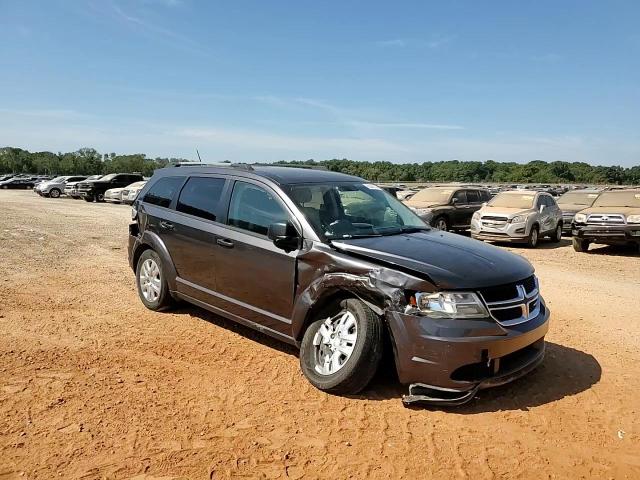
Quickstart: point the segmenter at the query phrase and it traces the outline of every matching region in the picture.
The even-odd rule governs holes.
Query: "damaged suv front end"
[[[401,383],[407,385],[410,393],[402,399],[407,404],[419,402],[447,406],[463,404],[472,399],[478,390],[508,383],[527,374],[542,362],[545,348],[544,338],[548,330],[549,312],[539,292],[539,285],[530,264],[520,257],[491,246],[448,233],[432,230],[412,234],[393,240],[387,237],[385,252],[379,250],[379,239],[364,239],[333,243],[339,250],[384,264],[389,268],[372,268],[377,279],[376,290],[386,292],[385,306],[379,313],[384,316],[392,341],[398,376]]]

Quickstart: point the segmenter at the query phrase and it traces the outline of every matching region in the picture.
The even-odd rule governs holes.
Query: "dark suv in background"
[[[549,315],[531,264],[521,257],[471,239],[430,228],[415,213],[379,187],[357,177],[326,171],[272,166],[174,167],[157,170],[133,203],[128,252],[141,302],[151,310],[162,310],[179,298],[299,347],[301,369],[310,382],[319,389],[339,394],[354,394],[366,387],[378,368],[386,341],[391,345],[400,382],[410,386],[404,402],[427,402],[448,405],[463,403],[473,398],[479,389],[504,384],[533,370],[543,359]]]
[[[487,189],[463,187],[449,187],[432,187],[421,190],[404,202],[412,209],[426,222],[440,230],[466,230],[470,228],[472,215],[482,207],[483,203],[491,199],[491,194]]]
[[[107,190],[114,188],[123,188],[135,182],[142,181],[144,177],[140,174],[118,173],[112,173],[95,180],[89,181],[79,182],[76,187],[76,193],[86,201],[91,202],[95,201],[104,202],[104,195]]]

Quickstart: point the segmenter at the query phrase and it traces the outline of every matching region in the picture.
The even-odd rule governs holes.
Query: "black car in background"
[[[76,191],[78,196],[89,202],[95,201],[100,202],[104,202],[104,195],[107,190],[114,188],[123,188],[135,182],[142,181],[144,177],[140,174],[118,173],[112,173],[95,180],[89,181],[85,181],[77,183]]]
[[[0,183],[0,188],[5,189],[31,189],[35,186],[36,178],[34,177],[13,177]]]
[[[450,231],[470,229],[472,215],[481,208],[483,204],[492,198],[491,194],[488,189],[476,187],[464,187],[447,186],[443,187],[430,187],[419,191],[403,203],[411,208],[425,221],[439,230]]]

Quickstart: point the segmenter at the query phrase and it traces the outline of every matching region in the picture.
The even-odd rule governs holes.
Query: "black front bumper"
[[[549,324],[549,312],[541,298],[541,307],[539,315],[526,322],[509,327],[502,327],[494,319],[464,320],[438,320],[395,312],[387,312],[387,319],[395,347],[396,365],[400,382],[409,386],[409,395],[404,397],[404,404],[419,402],[446,406],[459,405],[471,400],[479,390],[505,384],[525,375],[539,365],[544,356],[544,340]]]
[[[574,223],[572,226],[572,236],[578,239],[591,241],[595,243],[612,244],[624,244],[635,243],[640,244],[640,224],[606,225],[596,225],[578,224]]]

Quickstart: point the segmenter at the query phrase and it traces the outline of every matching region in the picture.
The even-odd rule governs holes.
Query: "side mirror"
[[[268,228],[267,237],[273,241],[274,245],[288,253],[299,248],[300,238],[297,231],[291,222],[272,223]]]
[[[487,206],[487,202],[483,202],[482,205],[482,207],[486,207]]]
[[[542,213],[545,209],[545,205],[541,205],[539,208],[540,213]]]
[[[457,198],[452,198],[452,205],[454,205],[458,203],[459,203],[459,199]]]

